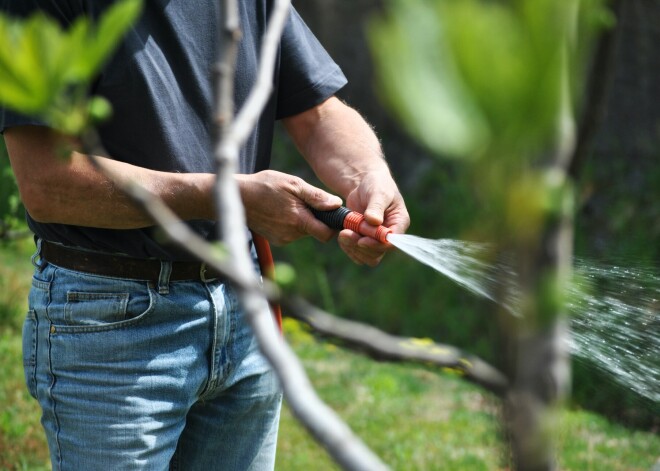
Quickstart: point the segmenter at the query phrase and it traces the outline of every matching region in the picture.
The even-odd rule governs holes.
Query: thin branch
[[[309,381],[299,360],[277,332],[266,299],[253,290],[247,290],[237,285],[238,292],[243,308],[264,356],[268,359],[279,378],[292,411],[309,431],[326,449],[337,463],[350,470],[386,470],[386,466],[349,428],[336,414],[319,399]],[[246,102],[233,123],[222,123],[225,127],[215,148],[218,171],[216,190],[218,202],[217,207],[223,240],[229,252],[229,262],[236,276],[242,279],[256,278],[251,258],[247,250],[246,224],[243,206],[237,184],[233,177],[238,169],[239,152],[255,126],[272,92],[272,80],[279,41],[287,18],[290,4],[290,0],[277,0],[274,5],[262,44],[257,80]],[[232,5],[226,7],[225,11],[238,12],[237,0],[224,0]],[[225,62],[229,59],[220,56],[218,69],[235,66]],[[228,92],[227,79],[218,84],[221,95]],[[236,26],[228,23],[225,31],[230,31]],[[234,17],[228,17],[225,21],[232,21]],[[235,35],[228,40],[237,40]]]
[[[257,123],[259,118],[273,91],[273,76],[275,68],[275,59],[283,29],[288,19],[290,0],[275,0],[268,27],[262,40],[261,51],[261,58],[255,83],[243,106],[239,111],[229,131],[226,143],[234,143],[240,147],[245,143]],[[236,0],[229,0],[228,3],[232,3]]]
[[[569,175],[575,180],[579,178],[581,169],[588,156],[596,134],[602,122],[605,112],[608,94],[610,89],[614,72],[614,54],[618,37],[621,29],[621,13],[623,6],[623,0],[614,0],[611,8],[617,20],[616,25],[602,33],[598,41],[593,63],[590,70],[585,90],[586,96],[583,105],[583,111],[579,124],[577,140],[568,171]]]
[[[357,322],[336,317],[327,313],[299,298],[286,298],[281,301],[286,316],[299,320],[307,324],[315,331],[340,340],[352,349],[364,352],[377,360],[420,362],[424,364],[454,369],[458,371],[467,379],[502,397],[507,390],[508,382],[504,374],[477,357],[467,354],[452,346],[436,343],[431,341],[390,335],[374,327]]]

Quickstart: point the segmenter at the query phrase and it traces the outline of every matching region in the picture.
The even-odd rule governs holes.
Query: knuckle
[[[292,190],[293,194],[299,194],[303,192],[305,188],[305,184],[303,180],[298,177],[294,176],[288,176],[287,181],[287,183]]]

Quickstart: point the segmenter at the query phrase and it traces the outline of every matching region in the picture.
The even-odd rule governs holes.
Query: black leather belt
[[[92,274],[120,278],[158,282],[161,270],[161,261],[154,259],[143,259],[100,252],[96,252],[77,249],[53,243],[42,241],[40,254],[42,259],[59,267]],[[174,261],[172,265],[172,269],[169,279],[173,281],[196,280],[205,281],[224,277],[218,272],[202,262],[180,262]]]

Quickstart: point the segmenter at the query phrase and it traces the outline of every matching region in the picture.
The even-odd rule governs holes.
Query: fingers
[[[372,186],[365,186],[363,194],[362,187],[357,188],[347,199],[348,207],[364,207],[364,215],[367,223],[375,226],[382,225],[390,229],[395,233],[405,233],[410,223],[409,215],[402,197],[395,186],[389,186],[385,183],[376,189]],[[371,266],[375,266],[379,264],[385,253],[395,249],[389,244],[384,244],[368,237],[363,237],[350,231],[341,231],[339,238],[340,246],[354,262]]]
[[[298,184],[294,188],[294,195],[305,203],[306,207],[300,212],[300,231],[311,236],[322,242],[326,242],[333,238],[335,231],[314,217],[313,213],[307,209],[307,206],[319,210],[325,211],[335,209],[342,205],[341,198],[309,184],[302,180],[298,180]]]
[[[316,219],[308,209],[311,206],[324,210],[333,209],[341,205],[341,198],[306,183],[300,178],[279,172],[269,170],[250,175],[237,175],[236,177],[240,185],[242,198],[246,209],[246,218],[250,228],[265,237],[274,245],[285,245],[309,234],[321,241],[326,241],[334,236],[335,232]]]
[[[327,192],[308,183],[301,179],[296,180],[292,190],[293,194],[308,205],[316,209],[325,211],[335,209],[342,205],[342,200],[340,197]]]
[[[313,214],[307,208],[300,216],[301,233],[309,235],[322,242],[327,242],[333,238],[336,232],[322,222],[315,218]]]
[[[340,232],[338,238],[338,242],[341,248],[354,263],[361,265],[367,265],[373,267],[379,264],[383,258],[386,252],[392,250],[392,246],[380,243],[376,240],[369,237],[364,237],[357,233],[347,229]]]

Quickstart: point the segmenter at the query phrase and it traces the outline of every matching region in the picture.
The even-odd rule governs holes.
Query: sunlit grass
[[[302,358],[310,377],[322,398],[345,419],[357,434],[380,456],[395,469],[497,469],[503,454],[499,431],[497,399],[457,378],[425,368],[399,364],[377,363],[328,343],[318,342],[301,332],[301,327],[293,321],[286,321],[287,337]],[[285,408],[283,417],[277,469],[301,469],[330,470],[337,469],[318,446],[305,437],[300,427]],[[453,433],[457,426],[462,433]]]
[[[23,379],[21,327],[27,304],[27,294],[30,284],[32,267],[29,262],[33,244],[30,240],[23,240],[0,246],[0,356],[2,363],[0,370],[0,445],[0,470],[33,470],[50,469],[48,462],[48,453],[40,423],[40,413],[37,403],[29,396]]]
[[[424,367],[400,364],[378,363],[325,342],[316,341],[303,327],[293,321],[286,321],[285,328],[288,339],[302,358],[310,377],[321,397],[347,421],[353,430],[395,470],[504,470],[509,466],[499,422],[500,408],[498,399],[455,376]],[[660,457],[660,437],[652,433],[630,430],[592,413],[568,410],[561,413],[559,418],[558,457],[561,471],[583,470],[648,471]],[[283,414],[277,469],[288,470],[337,470],[321,448],[308,437],[286,408]]]
[[[49,469],[48,454],[42,430],[39,422],[40,412],[37,404],[29,395],[23,381],[23,371],[21,357],[21,340],[20,335],[7,331],[0,333],[0,356],[3,360],[3,365],[0,369],[0,403],[3,407],[0,411],[0,470],[30,470]]]

